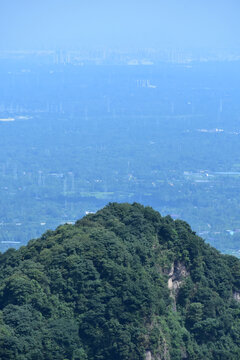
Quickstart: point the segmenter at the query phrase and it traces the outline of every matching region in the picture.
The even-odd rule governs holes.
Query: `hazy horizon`
[[[203,48],[213,51],[220,49],[238,49],[240,44],[240,25],[238,21],[240,5],[236,0],[224,1],[214,1],[209,2],[205,0],[196,2],[185,0],[181,1],[171,0],[167,2],[150,0],[146,1],[122,1],[118,3],[107,0],[100,2],[94,0],[90,2],[71,0],[32,1],[26,0],[18,1],[14,0],[10,2],[3,1],[0,5],[0,30],[1,36],[0,51],[62,49],[71,50],[84,48],[88,49],[109,48],[151,48],[163,49],[167,47],[172,47],[197,50]]]

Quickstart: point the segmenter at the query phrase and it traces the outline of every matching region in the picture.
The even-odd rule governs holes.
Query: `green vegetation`
[[[28,245],[17,250],[11,249],[0,255],[0,359],[5,360],[74,360],[142,360],[150,351],[153,359],[176,360],[180,359],[199,360],[231,360],[240,358],[240,306],[237,300],[240,295],[240,261],[235,257],[221,254],[196,235],[186,222],[162,216],[151,208],[136,204],[123,204],[112,203],[95,214],[89,214],[74,225],[62,225],[54,231],[48,231],[39,239],[30,241]]]

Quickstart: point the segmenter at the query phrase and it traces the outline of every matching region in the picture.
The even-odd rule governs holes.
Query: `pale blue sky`
[[[167,47],[194,48],[208,48],[212,49],[225,48],[240,48],[240,0],[140,0],[49,0],[0,0],[0,50],[62,49],[103,48],[146,48],[150,47],[163,48]]]

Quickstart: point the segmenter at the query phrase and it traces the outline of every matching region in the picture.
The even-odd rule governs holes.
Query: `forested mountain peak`
[[[151,208],[136,203],[130,204],[111,203],[95,214],[89,214],[74,225],[61,225],[54,231],[48,231],[39,239],[30,241],[28,245],[17,250],[11,249],[0,255],[0,358],[4,360],[50,359],[89,360],[192,359],[227,359],[240,359],[240,304],[240,261],[234,257],[221,254],[197,236],[186,222],[179,220],[174,220],[169,216],[163,217]]]

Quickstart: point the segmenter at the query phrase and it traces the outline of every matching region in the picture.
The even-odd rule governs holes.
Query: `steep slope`
[[[192,231],[188,224],[180,220],[173,221],[169,216],[163,217],[153,209],[136,204],[121,204],[111,203],[99,212],[86,216],[74,225],[62,225],[54,231],[48,231],[39,239],[30,241],[28,245],[17,250],[9,250],[0,256],[0,359],[7,360],[53,360],[57,359],[102,360],[125,360],[156,359],[160,360],[195,359],[240,359],[240,261],[234,257],[223,255],[208,245]]]

